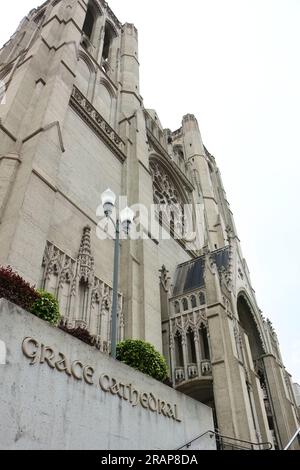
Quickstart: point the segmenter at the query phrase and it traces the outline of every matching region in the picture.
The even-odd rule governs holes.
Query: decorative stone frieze
[[[76,86],[74,86],[70,102],[71,107],[75,110],[86,123],[99,137],[103,139],[106,144],[115,152],[119,159],[123,162],[126,160],[125,149],[125,144],[114,129],[111,127],[99,113],[87,99],[79,90]]]

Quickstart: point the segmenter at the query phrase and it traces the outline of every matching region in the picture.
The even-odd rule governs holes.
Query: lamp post
[[[117,328],[118,306],[118,291],[119,269],[120,241],[120,230],[122,229],[128,235],[130,228],[134,218],[134,212],[127,206],[116,218],[116,222],[112,217],[112,212],[115,207],[116,200],[116,196],[109,188],[101,195],[102,204],[105,215],[113,223],[115,230],[114,264],[113,279],[113,294],[112,313],[111,336],[111,356],[116,360],[117,336]]]

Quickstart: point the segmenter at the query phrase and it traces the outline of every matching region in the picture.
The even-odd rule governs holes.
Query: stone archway
[[[263,358],[266,353],[266,348],[264,341],[263,332],[259,324],[259,319],[256,318],[255,312],[246,293],[241,292],[237,301],[237,310],[240,323],[240,335],[243,354],[243,360],[246,373],[246,380],[250,406],[256,431],[264,436],[264,440],[273,441],[274,447],[278,448],[276,424],[275,425],[270,390],[266,378]],[[252,371],[251,362],[249,356],[249,349],[254,367]],[[248,339],[249,346],[248,348],[245,339]]]
[[[247,335],[249,342],[252,358],[255,361],[259,359],[265,353],[265,349],[261,332],[259,331],[259,327],[255,318],[253,310],[248,299],[242,292],[238,297],[237,304],[237,308],[240,324],[244,331]]]

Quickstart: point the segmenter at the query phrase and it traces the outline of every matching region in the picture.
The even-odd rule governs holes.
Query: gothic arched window
[[[195,364],[197,363],[196,352],[194,337],[194,333],[191,328],[189,328],[186,335],[187,339],[187,345],[188,363],[191,364]]]
[[[185,221],[184,214],[184,206],[186,202],[178,185],[174,181],[171,175],[167,171],[163,165],[155,159],[150,159],[150,166],[153,182],[154,203],[156,206],[156,210],[159,215],[160,223],[164,222],[166,227],[168,227],[172,236],[176,236],[176,238],[183,238],[184,236]]]
[[[97,3],[93,0],[89,0],[87,11],[85,19],[82,30],[83,32],[83,36],[81,44],[88,52],[93,53],[96,51],[96,45],[99,40],[100,42],[100,31],[98,27],[98,17],[102,14],[100,9]],[[96,29],[99,37],[95,38]]]
[[[205,295],[202,291],[199,296],[200,304],[200,305],[204,305],[206,304],[206,300]]]
[[[88,292],[89,290],[87,281],[83,279],[80,280],[79,289],[79,311],[82,319],[86,319],[87,314],[88,300]]]
[[[112,61],[113,49],[113,43],[115,39],[117,36],[117,34],[115,30],[112,25],[108,22],[106,22],[105,29],[104,41],[102,55],[102,66],[107,73],[110,69],[110,65]]]
[[[85,21],[83,27],[83,32],[90,41],[91,39],[96,19],[94,9],[91,2],[89,2],[86,16]]]
[[[195,296],[193,296],[195,295],[191,296],[191,302],[192,308],[196,308],[197,306],[197,301]]]
[[[200,332],[199,330],[200,338],[201,349],[202,355],[202,359],[209,360],[210,360],[210,354],[208,338],[207,329],[204,325],[201,325]]]
[[[175,362],[177,367],[184,367],[184,361],[182,345],[182,335],[178,332],[177,332],[174,338],[175,344]]]
[[[185,311],[189,310],[188,301],[185,297],[182,301],[183,310]]]
[[[175,301],[174,305],[175,313],[178,314],[180,313],[180,303],[177,301]]]

